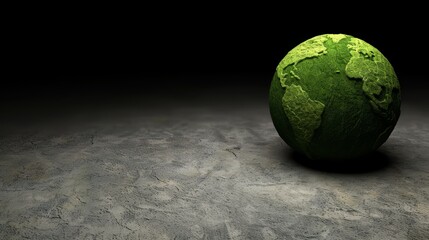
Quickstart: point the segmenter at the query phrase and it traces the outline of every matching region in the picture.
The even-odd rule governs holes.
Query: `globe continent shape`
[[[387,58],[377,49],[368,43],[358,38],[344,34],[323,34],[304,41],[288,52],[278,65],[272,80],[269,93],[269,104],[272,121],[280,137],[293,149],[304,154],[310,159],[319,160],[340,160],[355,159],[371,153],[380,147],[390,136],[399,118],[401,101],[400,86],[396,73]]]

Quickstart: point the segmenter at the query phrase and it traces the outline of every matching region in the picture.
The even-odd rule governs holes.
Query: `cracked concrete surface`
[[[107,104],[68,103],[35,108],[30,106],[21,112],[13,108],[4,108],[0,131],[0,239],[422,239],[429,239],[429,113],[403,104],[403,112],[396,128],[387,142],[363,164],[331,165],[311,164],[282,143],[272,124],[265,95],[242,93],[222,96],[223,102],[215,94],[178,99],[172,98],[156,103],[136,98]]]

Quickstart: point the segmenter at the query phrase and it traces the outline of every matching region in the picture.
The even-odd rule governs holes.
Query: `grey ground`
[[[272,124],[264,94],[243,91],[242,95],[189,95],[186,99],[165,98],[156,102],[138,98],[121,99],[104,105],[102,100],[90,99],[86,102],[45,103],[46,107],[27,105],[23,107],[4,107],[0,131],[0,239],[422,239],[429,239],[429,116],[424,104],[416,106],[409,102],[402,105],[402,115],[392,135],[376,154],[361,165],[328,166],[309,164],[281,141]]]

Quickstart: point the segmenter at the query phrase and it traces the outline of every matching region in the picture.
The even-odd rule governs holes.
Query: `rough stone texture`
[[[3,108],[0,130],[0,239],[422,239],[429,239],[429,113],[405,101],[402,115],[392,135],[376,154],[361,165],[349,164],[344,166],[311,164],[286,146],[274,129],[269,113],[265,88],[263,94],[222,95],[222,102],[217,94],[191,97],[185,100],[172,97],[156,103],[135,99],[105,104],[84,104],[68,103],[36,108]]]

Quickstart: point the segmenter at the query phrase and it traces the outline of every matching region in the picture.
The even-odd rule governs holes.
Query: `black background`
[[[269,84],[278,63],[290,49],[308,38],[325,33],[345,33],[363,39],[377,48],[387,57],[394,67],[400,81],[416,75],[424,76],[426,68],[424,30],[425,16],[418,13],[419,7],[403,8],[399,14],[391,11],[380,11],[370,8],[359,8],[346,14],[338,10],[316,9],[315,13],[308,12],[303,6],[294,8],[277,5],[209,5],[159,3],[159,5],[123,6],[46,6],[43,10],[32,11],[30,6],[27,11],[9,19],[6,25],[10,31],[3,35],[8,42],[4,47],[11,54],[6,56],[6,71],[3,76],[2,96],[18,97],[69,92],[76,94],[87,92],[97,93],[119,88],[132,91],[136,89],[175,84],[192,87],[196,79],[182,76],[199,76],[201,83],[208,76],[240,76],[232,83],[230,78],[222,78],[202,84],[213,85],[243,84]],[[418,77],[402,84],[424,84],[424,77]],[[242,76],[259,76],[247,78]]]

